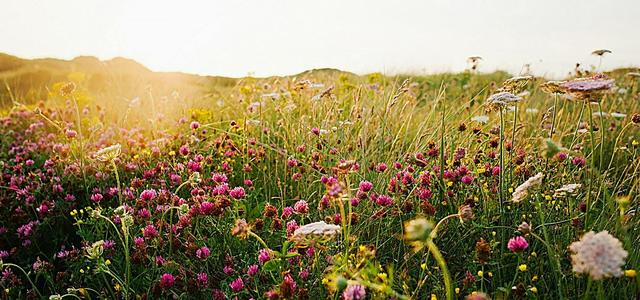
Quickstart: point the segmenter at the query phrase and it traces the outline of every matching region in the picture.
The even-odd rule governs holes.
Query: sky
[[[291,0],[168,1],[162,0],[3,0],[0,6],[0,51],[25,58],[51,57],[69,59],[81,55],[92,55],[104,60],[119,56],[133,59],[156,71],[179,71],[206,75],[241,76],[289,75],[313,68],[331,67],[358,73],[381,72],[386,74],[409,73],[435,73],[445,71],[461,71],[468,67],[467,56],[482,56],[480,71],[505,70],[517,75],[525,64],[530,64],[533,74],[551,77],[563,76],[573,69],[576,62],[597,66],[600,60],[590,53],[597,49],[608,49],[614,52],[604,57],[601,68],[640,66],[640,0],[493,0],[401,0],[387,1],[323,0],[319,1]]]

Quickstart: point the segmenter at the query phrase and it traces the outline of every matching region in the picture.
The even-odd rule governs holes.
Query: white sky
[[[524,63],[530,63],[535,74],[560,76],[571,70],[576,62],[597,65],[599,60],[590,54],[592,50],[604,48],[614,51],[603,59],[603,69],[624,66],[640,66],[640,0],[466,0],[396,0],[381,1],[319,0],[315,1],[293,0],[168,1],[162,0],[2,0],[0,7],[0,51],[26,58],[53,57],[69,59],[79,55],[93,55],[103,59],[122,56],[134,59],[157,71],[181,71],[201,74],[241,76],[251,73],[258,76],[291,74],[316,67],[332,67],[359,73],[378,71],[389,73],[459,71],[467,67],[466,57],[476,55],[483,56],[481,71],[504,69],[517,74]]]

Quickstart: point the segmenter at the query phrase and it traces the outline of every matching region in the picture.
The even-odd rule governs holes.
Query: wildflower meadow
[[[7,82],[0,117],[0,298],[5,299],[570,299],[635,299],[639,297],[640,231],[638,209],[640,174],[640,74],[637,69],[577,70],[559,82],[524,74],[516,76],[505,72],[482,73],[476,68],[480,58],[469,58],[472,65],[466,72],[408,76],[360,75],[334,70],[315,70],[292,76],[189,81],[189,94],[178,86],[162,90],[163,83],[124,89],[127,79],[68,71],[53,82],[18,90]]]

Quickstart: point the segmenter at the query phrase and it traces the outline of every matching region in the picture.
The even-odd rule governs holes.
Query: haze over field
[[[640,2],[632,0],[611,1],[470,1],[295,1],[291,0],[281,1],[61,1],[9,0],[3,2],[0,12],[0,51],[26,58],[51,57],[70,59],[79,55],[94,55],[102,59],[122,56],[134,59],[156,71],[177,71],[239,77],[250,73],[259,76],[292,74],[312,68],[331,67],[361,73],[381,71],[386,73],[460,71],[467,67],[466,57],[476,55],[484,57],[480,69],[484,71],[503,69],[516,74],[528,63],[535,74],[559,77],[570,71],[577,61],[586,66],[599,64],[598,58],[589,54],[592,50],[606,48],[614,52],[603,60],[602,69],[640,65],[640,43],[634,32],[640,25]]]

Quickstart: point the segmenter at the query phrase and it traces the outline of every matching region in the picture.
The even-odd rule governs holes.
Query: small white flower
[[[338,225],[328,224],[323,221],[319,221],[301,226],[295,230],[290,240],[304,244],[309,243],[313,241],[322,242],[328,241],[341,232],[341,226]]]
[[[554,195],[554,197],[562,197],[567,195],[571,195],[576,193],[578,189],[580,189],[582,185],[580,184],[573,183],[571,184],[567,184],[555,190]]]
[[[583,236],[580,240],[571,244],[569,248],[573,254],[571,255],[573,271],[577,273],[588,274],[592,279],[597,280],[610,277],[619,277],[623,275],[622,267],[628,254],[624,249],[621,242],[616,238],[605,231],[597,233],[590,231]]]
[[[264,98],[270,98],[276,100],[274,99],[279,99],[281,95],[278,93],[265,93],[267,94],[262,94],[261,97]]]
[[[528,190],[533,187],[535,186],[539,186],[542,182],[544,175],[541,171],[534,176],[528,179],[522,184],[518,186],[512,194],[512,201],[517,203],[518,202],[522,201],[528,194]]]
[[[526,113],[535,114],[536,114],[540,111],[536,108],[527,108],[526,111]]]
[[[486,104],[492,107],[503,107],[510,103],[514,103],[518,102],[523,99],[522,98],[509,92],[500,92],[493,94],[486,100]]]
[[[471,118],[471,121],[484,124],[488,122],[489,121],[489,117],[485,115],[481,115],[479,116],[475,116]]]
[[[100,149],[95,154],[97,160],[105,162],[110,161],[111,161],[118,157],[120,155],[121,151],[121,145],[119,144],[114,144],[114,145]]]

